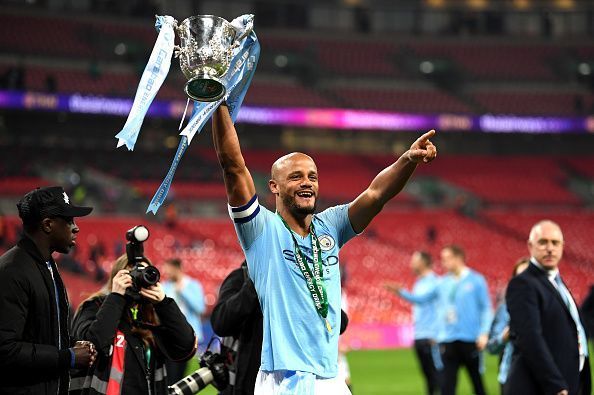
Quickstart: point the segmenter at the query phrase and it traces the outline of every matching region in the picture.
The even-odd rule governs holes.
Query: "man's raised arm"
[[[246,166],[244,159],[241,152],[239,140],[227,107],[224,105],[219,106],[213,115],[213,140],[218,159],[223,171],[223,174],[229,205],[236,207],[246,204],[255,194],[255,187],[250,173]]]
[[[433,129],[423,135],[412,144],[411,148],[399,157],[397,161],[380,172],[371,183],[369,187],[352,202],[349,207],[349,218],[354,230],[358,233],[364,230],[375,216],[379,213],[385,204],[397,194],[401,191],[413,173],[419,161],[427,163],[433,160],[437,154],[437,149],[429,139],[436,133]]]

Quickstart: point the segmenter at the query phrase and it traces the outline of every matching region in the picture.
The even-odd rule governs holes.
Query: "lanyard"
[[[313,266],[313,273],[307,263],[306,256],[301,250],[293,233],[287,223],[277,212],[277,214],[291,235],[294,243],[294,249],[297,265],[305,280],[317,312],[325,321],[327,330],[331,333],[331,327],[327,319],[328,309],[328,300],[327,295],[323,281],[323,274],[321,248],[314,229],[313,218],[310,227],[309,232],[311,236]]]

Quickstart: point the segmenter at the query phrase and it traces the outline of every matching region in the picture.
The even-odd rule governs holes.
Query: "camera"
[[[225,359],[221,354],[212,352],[207,350],[202,355],[200,361],[201,368],[197,370],[192,374],[187,376],[168,388],[168,395],[191,395],[199,392],[207,386],[212,383],[214,387],[220,391],[225,389],[229,384],[229,371]]]
[[[127,259],[132,268],[129,273],[132,278],[132,285],[126,290],[126,294],[136,301],[140,300],[139,289],[149,287],[157,283],[160,279],[160,273],[158,269],[151,265],[145,266],[141,263],[149,261],[145,257],[143,243],[149,238],[149,231],[144,225],[138,225],[126,232],[126,237],[127,241],[126,248]]]

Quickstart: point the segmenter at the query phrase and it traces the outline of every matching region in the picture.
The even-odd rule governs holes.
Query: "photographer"
[[[260,358],[262,343],[262,314],[254,286],[247,273],[247,265],[244,260],[240,268],[232,271],[222,283],[219,293],[219,297],[211,316],[211,323],[214,331],[217,335],[238,340],[236,362],[232,369],[235,378],[230,381],[230,386],[219,393],[225,395],[253,394],[257,375],[260,364]],[[224,344],[228,343],[224,338]]]
[[[70,394],[144,394],[163,395],[168,394],[165,364],[165,360],[184,361],[192,357],[196,350],[196,339],[195,334],[173,299],[166,297],[159,280],[158,271],[147,263],[146,258],[134,265],[130,263],[130,259],[125,255],[117,259],[112,269],[110,278],[103,290],[86,300],[77,311],[73,324],[73,334],[76,339],[91,340],[96,346],[98,353],[94,369],[79,372],[71,381]],[[152,268],[154,282],[146,282],[146,268]]]

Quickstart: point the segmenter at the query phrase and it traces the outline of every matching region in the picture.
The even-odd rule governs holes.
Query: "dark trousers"
[[[439,394],[440,383],[439,380],[439,373],[436,368],[432,350],[433,344],[431,340],[427,339],[417,339],[414,343],[414,348],[422,370],[425,379],[426,387],[426,393],[429,395]]]
[[[185,377],[184,374],[187,366],[187,362],[176,362],[167,360],[166,363],[167,377],[167,381],[168,385],[172,385],[180,380]]]
[[[441,344],[442,350],[441,356],[444,367],[443,374],[443,382],[442,395],[455,395],[456,391],[457,379],[458,371],[461,365],[465,366],[471,380],[474,390],[474,394],[479,395],[485,395],[486,393],[482,381],[480,370],[480,352],[478,351],[474,342],[468,342],[456,341],[454,342]]]

